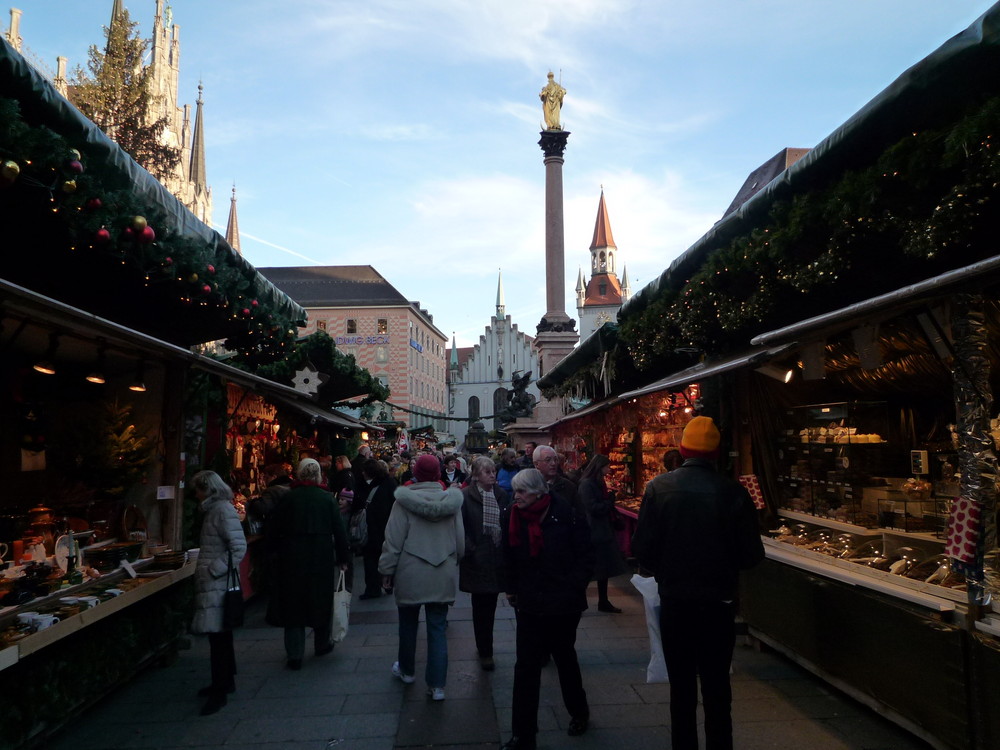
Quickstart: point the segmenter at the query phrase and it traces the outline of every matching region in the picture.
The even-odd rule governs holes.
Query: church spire
[[[124,12],[124,8],[122,0],[114,0],[111,17],[108,28],[108,44],[112,36],[112,32],[120,17]],[[107,45],[105,48],[105,52],[107,52]]]
[[[496,301],[496,317],[502,321],[506,316],[505,311],[505,306],[504,293],[502,281],[502,271],[498,268],[498,283]]]
[[[577,296],[577,304],[578,308],[583,306],[585,299],[586,286],[581,267],[578,270],[578,280],[575,289]]]
[[[590,248],[592,259],[592,274],[608,273],[612,274],[616,273],[615,262],[616,247],[614,241],[602,186],[593,238]]]
[[[457,346],[455,334],[453,330],[453,335],[450,356],[449,366],[451,370],[457,370],[459,365],[458,357],[457,352]]]
[[[623,272],[621,280],[622,298],[623,303],[631,297],[631,292],[630,285],[627,274],[627,268],[623,266]]]
[[[225,239],[232,249],[241,254],[240,241],[237,214],[237,205],[235,182],[232,189],[231,204],[226,230]]]
[[[199,82],[198,89],[198,98],[196,104],[196,112],[189,175],[194,185],[196,194],[207,190],[204,135],[203,130],[203,101],[202,97],[203,87]]]

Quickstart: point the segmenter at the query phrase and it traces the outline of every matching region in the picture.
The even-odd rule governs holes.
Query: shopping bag
[[[346,587],[346,576],[344,571],[340,569],[337,585],[334,593],[333,606],[333,619],[331,633],[331,640],[336,643],[342,642],[346,636],[348,631],[351,598],[351,594]]]
[[[233,566],[231,551],[228,560],[227,581],[227,588],[224,595],[223,604],[223,630],[230,630],[237,627],[241,627],[244,623],[244,616],[245,604],[239,582],[239,570]]]
[[[636,574],[631,577],[631,584],[640,592],[644,601],[651,657],[647,667],[646,683],[660,683],[669,682],[662,645],[659,616],[661,607],[657,584],[653,577],[646,577]]]

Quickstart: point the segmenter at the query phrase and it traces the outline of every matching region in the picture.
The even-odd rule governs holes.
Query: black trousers
[[[495,614],[497,606],[498,593],[472,593],[471,598],[473,626],[476,645],[479,657],[493,657],[493,651]]]
[[[670,708],[672,731],[672,750],[697,750],[697,681],[700,676],[707,750],[733,750],[732,734],[730,669],[735,643],[735,604],[722,602],[674,601],[663,600],[661,604],[660,621],[662,642],[670,685]]]
[[[221,632],[208,634],[210,650],[211,683],[213,688],[219,691],[226,691],[234,682],[234,677],[236,669],[233,635],[232,630],[226,630]]]
[[[513,691],[512,732],[515,737],[534,737],[537,733],[537,717],[540,689],[541,671],[550,654],[557,669],[563,701],[572,718],[589,718],[589,708],[575,649],[576,632],[581,616],[580,612],[550,616],[540,616],[517,611],[516,654]]]
[[[378,570],[378,564],[381,553],[380,549],[371,550],[366,547],[363,552],[364,575],[365,581],[365,594],[380,594],[382,590],[382,577]]]

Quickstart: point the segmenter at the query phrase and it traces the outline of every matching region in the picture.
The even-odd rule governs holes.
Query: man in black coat
[[[747,491],[738,483],[717,473],[714,463],[719,451],[720,434],[711,418],[696,416],[683,431],[680,450],[685,459],[682,467],[655,477],[646,486],[631,549],[642,567],[654,572],[661,600],[661,636],[671,690],[672,749],[697,750],[697,680],[700,675],[705,719],[706,747],[710,750],[732,750],[731,688],[729,673],[734,647],[739,571],[756,565],[765,557],[755,509]]]

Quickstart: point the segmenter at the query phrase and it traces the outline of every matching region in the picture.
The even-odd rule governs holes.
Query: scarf
[[[493,489],[484,489],[477,484],[482,499],[483,511],[483,532],[492,538],[494,545],[499,546],[502,534],[499,522],[500,510]]]
[[[546,494],[524,509],[516,504],[512,505],[509,526],[509,543],[513,548],[521,545],[520,530],[522,517],[527,525],[529,548],[529,555],[536,558],[543,548],[543,535],[541,525],[541,519],[550,506],[551,498],[550,494]]]

